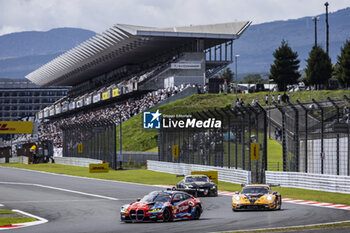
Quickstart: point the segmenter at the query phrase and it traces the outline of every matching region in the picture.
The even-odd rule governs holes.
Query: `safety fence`
[[[278,172],[266,171],[265,176],[266,174],[266,183],[279,184],[283,187],[287,187],[307,189],[314,190],[331,192],[344,193],[350,193],[350,177],[348,176],[331,175],[310,173],[292,172]]]
[[[117,169],[120,159],[117,158],[116,145],[116,125],[113,121],[107,120],[99,120],[84,123],[76,124],[72,124],[61,127],[63,131],[63,157],[69,157],[88,158],[92,159],[101,160],[109,163],[112,168]]]
[[[147,160],[147,169],[149,170],[174,174],[181,175],[187,175],[191,174],[191,171],[218,171],[218,177],[219,181],[223,181],[232,183],[243,184],[251,184],[251,172],[249,171],[242,170],[231,168],[209,166],[194,164],[178,163],[166,162]]]
[[[278,134],[274,136],[281,142],[283,150],[283,171],[289,171],[350,176],[350,172],[350,132],[349,128],[350,118],[349,116],[350,112],[350,101],[348,97],[344,96],[344,98],[339,100],[334,100],[328,97],[327,101],[320,101],[312,100],[312,102],[306,103],[296,102],[298,103],[275,104],[276,110],[270,110],[269,113],[272,130]]]
[[[218,167],[225,167],[251,171],[253,183],[264,183],[264,172],[267,168],[267,119],[266,112],[258,103],[254,106],[248,105],[238,105],[233,108],[229,107],[217,109],[213,109],[201,112],[197,112],[187,116],[183,116],[172,118],[171,121],[178,120],[202,120],[203,122],[214,119],[222,121],[222,126],[217,128],[213,127],[201,128],[190,127],[184,128],[160,128],[158,136],[158,143],[159,161],[168,162],[194,164]],[[179,151],[175,156],[174,150]],[[255,156],[251,155],[253,151]]]

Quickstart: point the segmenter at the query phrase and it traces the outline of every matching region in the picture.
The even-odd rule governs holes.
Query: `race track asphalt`
[[[120,223],[119,210],[123,204],[131,202],[153,190],[161,190],[162,188],[146,185],[90,179],[45,173],[5,167],[0,167],[0,204],[4,204],[4,209],[18,209],[46,219],[50,221],[44,224],[20,229],[11,230],[20,233],[61,233],[65,232],[76,233],[105,233],[128,232],[211,232],[294,226],[350,220],[350,211],[292,204],[283,204],[281,211],[254,211],[232,212],[231,207],[231,197],[224,196],[201,198],[204,206],[204,211],[199,221],[190,220],[165,223]]]

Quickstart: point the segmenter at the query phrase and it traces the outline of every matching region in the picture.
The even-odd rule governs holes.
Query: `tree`
[[[344,45],[341,49],[341,53],[340,56],[337,57],[336,72],[336,76],[338,80],[343,87],[349,87],[350,85],[350,40],[347,40]]]
[[[297,52],[293,52],[288,43],[284,40],[282,40],[281,45],[273,54],[274,58],[275,58],[274,63],[270,68],[270,74],[269,78],[274,80],[278,87],[279,91],[285,91],[287,86],[288,85],[297,83],[300,76],[299,71],[298,73],[299,65],[300,61],[298,60],[298,56]]]
[[[231,69],[230,68],[226,68],[225,70],[220,73],[219,78],[223,79],[227,81],[227,83],[229,83],[233,81],[233,75],[234,75]]]
[[[309,58],[307,59],[306,78],[308,84],[310,85],[314,85],[318,86],[318,90],[319,89],[321,85],[326,86],[327,86],[328,81],[331,77],[332,73],[332,65],[331,60],[326,52],[319,46],[313,46],[313,47],[309,54]]]
[[[242,83],[255,84],[259,83],[263,83],[264,81],[264,79],[262,79],[260,74],[248,74],[250,75],[246,75],[245,78],[244,76],[241,82]]]

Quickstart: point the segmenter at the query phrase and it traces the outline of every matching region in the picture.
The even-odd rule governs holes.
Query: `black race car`
[[[217,196],[218,194],[217,188],[217,184],[211,182],[209,178],[205,175],[188,175],[176,185],[176,189],[179,190],[189,193],[195,196],[200,196],[198,195],[205,196]]]

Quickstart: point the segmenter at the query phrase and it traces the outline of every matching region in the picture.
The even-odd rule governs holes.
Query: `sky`
[[[306,16],[313,16],[325,13],[325,8],[324,4],[327,0],[0,0],[0,35],[16,32],[25,31],[46,31],[53,28],[64,27],[72,27],[88,29],[100,33],[117,23],[138,25],[143,26],[166,27],[233,22],[249,20],[256,24],[278,20],[294,19]],[[329,4],[329,12],[333,12],[350,6],[350,0],[328,0]]]

